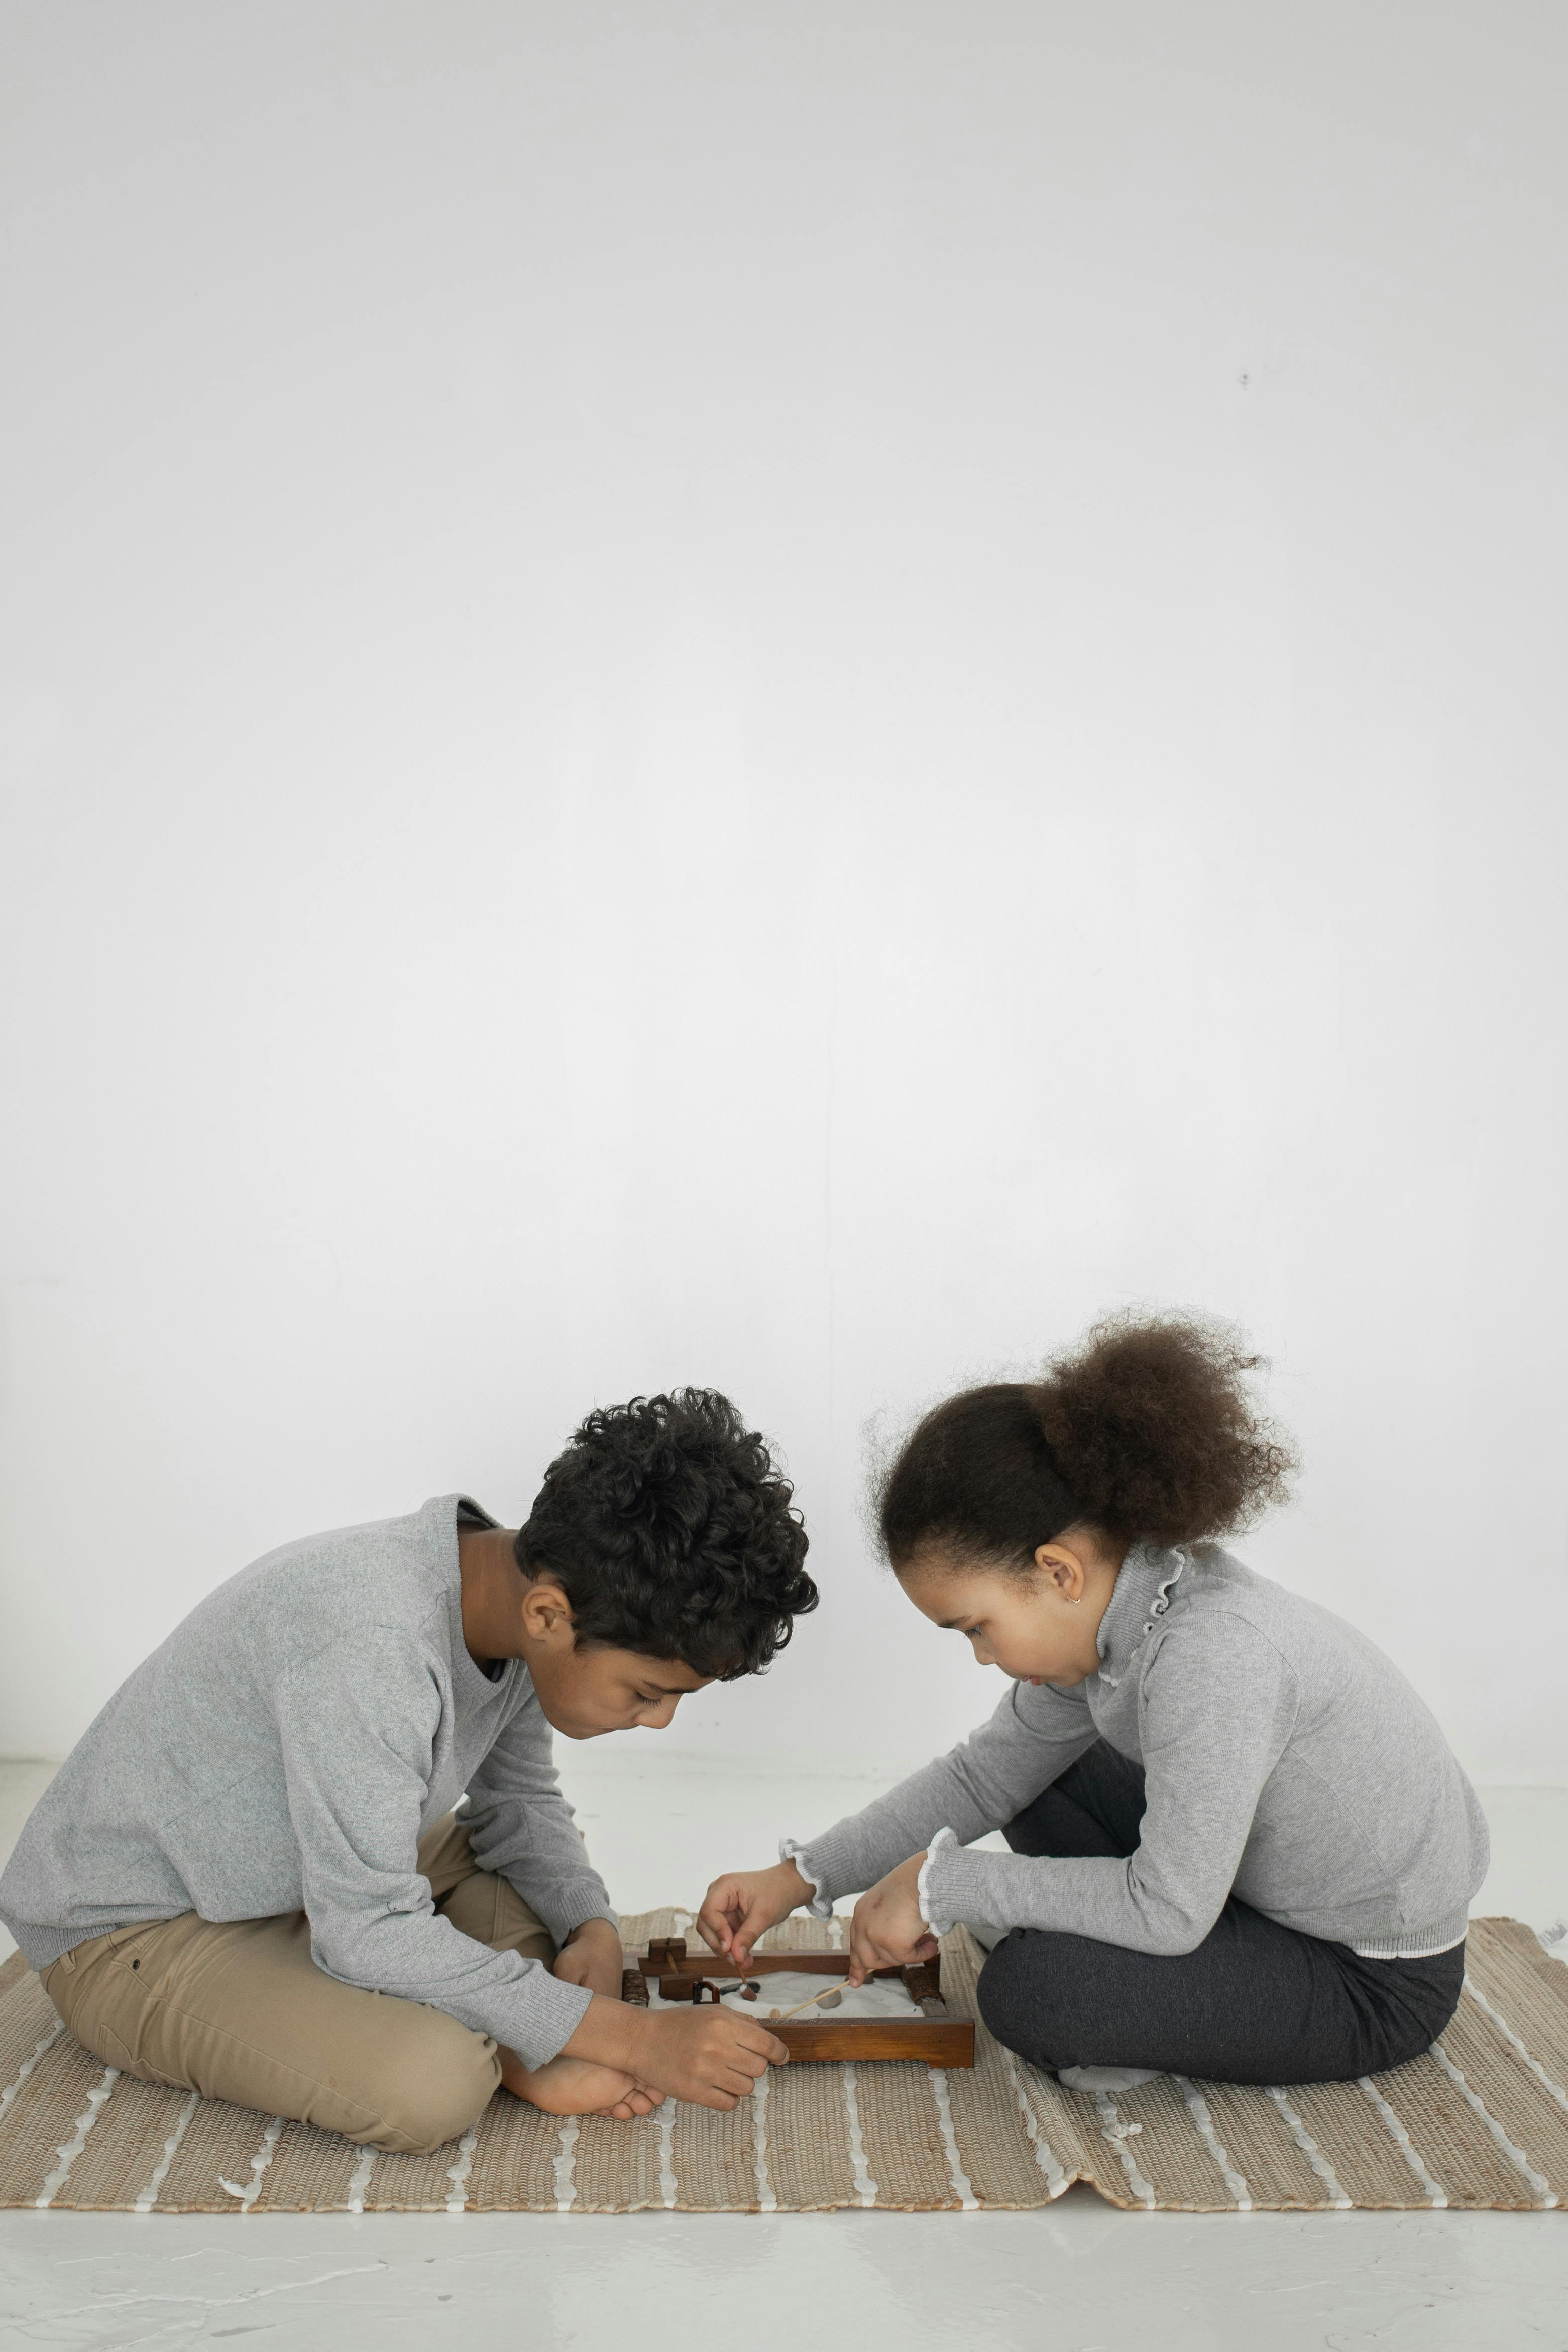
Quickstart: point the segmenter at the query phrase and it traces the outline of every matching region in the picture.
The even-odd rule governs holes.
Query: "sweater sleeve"
[[[1268,1639],[1238,1618],[1221,1615],[1163,1633],[1142,1673],[1140,1705],[1146,1801],[1139,1847],[1129,1858],[1056,1858],[966,1853],[944,1841],[922,1874],[928,1920],[935,1932],[946,1934],[956,1920],[1071,1933],[1153,1955],[1178,1956],[1193,1951],[1209,1933],[1230,1894],[1263,1787],[1290,1738],[1300,1696],[1293,1675]]]
[[[1083,1693],[1044,1685],[1014,1684],[990,1719],[958,1747],[910,1776],[891,1791],[802,1846],[788,1846],[803,1874],[817,1888],[813,1908],[826,1916],[837,1896],[865,1889],[929,1844],[938,1830],[948,1828],[962,1844],[1003,1826],[1093,1744],[1097,1735]]]
[[[619,1925],[603,1882],[593,1868],[553,1766],[551,1730],[532,1695],[469,1780],[467,1797],[457,1811],[469,1831],[472,1852],[484,1869],[504,1875],[543,1921],[558,1945],[587,1918],[600,1916]]]
[[[315,1962],[342,1981],[432,2005],[513,2050],[531,2068],[558,2054],[590,2004],[587,1990],[557,1979],[539,1961],[489,1950],[435,1913],[428,1883],[417,1870],[417,1845],[441,1702],[437,1684],[417,1646],[398,1632],[377,1629],[317,1654],[281,1678],[275,1694],[291,1822],[300,1853],[304,1900]]]

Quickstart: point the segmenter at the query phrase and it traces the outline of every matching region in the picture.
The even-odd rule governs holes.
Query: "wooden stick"
[[[772,2024],[786,2021],[833,1995],[842,1993],[845,1988],[830,1985],[782,2014],[770,2017],[766,2021]]]

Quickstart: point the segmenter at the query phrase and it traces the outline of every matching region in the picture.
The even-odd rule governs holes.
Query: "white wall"
[[[994,1689],[870,1566],[858,1519],[864,1428],[991,1366],[1026,1364],[1107,1304],[1195,1302],[1243,1320],[1276,1360],[1272,1394],[1306,1451],[1300,1505],[1251,1544],[1254,1560],[1355,1617],[1400,1657],[1483,1777],[1565,1779],[1561,705],[1564,601],[1563,12],[1517,0],[1365,1],[697,0],[12,0],[3,76],[5,856],[3,1549],[9,1591],[0,1748],[58,1753],[130,1668],[209,1586],[272,1542],[465,1486],[513,1518],[587,1405],[682,1380],[724,1384],[788,1452],[826,1601],[769,1680],[698,1700],[677,1739],[897,1758],[931,1751],[991,1706]]]

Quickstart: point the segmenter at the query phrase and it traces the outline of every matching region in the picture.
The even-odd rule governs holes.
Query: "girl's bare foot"
[[[552,2115],[596,2114],[622,2121],[647,2115],[663,2101],[664,2095],[639,2083],[637,2078],[617,2069],[585,2060],[561,2056],[532,2071],[526,2069],[511,2050],[500,2049],[502,2084],[513,2095]]]

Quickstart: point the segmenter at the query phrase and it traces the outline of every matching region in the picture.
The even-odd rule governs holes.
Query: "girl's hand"
[[[715,1880],[709,1889],[696,1919],[697,1929],[711,1950],[724,1957],[742,1972],[749,1965],[755,1942],[767,1929],[812,1897],[812,1889],[792,1860],[760,1872],[730,1874]]]
[[[572,1931],[554,1963],[553,1973],[563,1981],[583,1985],[593,1993],[620,2000],[625,1961],[618,1929],[602,1916],[585,1920]]]
[[[923,1852],[910,1858],[861,1897],[854,1912],[850,1934],[851,1965],[846,1985],[856,1989],[878,1968],[901,1966],[936,1957],[940,1944],[923,1919],[918,1902],[918,1876],[926,1858]]]

